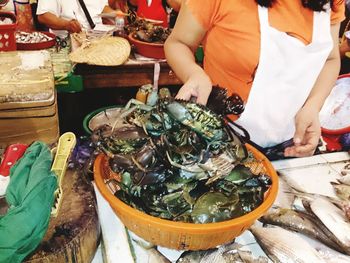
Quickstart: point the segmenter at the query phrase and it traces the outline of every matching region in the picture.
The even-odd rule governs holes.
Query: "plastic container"
[[[38,50],[50,48],[56,44],[56,35],[52,33],[43,31],[39,33],[41,33],[46,35],[52,38],[51,40],[37,43],[16,43],[17,47],[17,50]]]
[[[13,14],[9,12],[4,12],[0,11],[0,19],[10,18],[13,22],[10,24],[0,24],[0,51],[12,51],[16,50],[16,45],[15,32],[17,24],[16,16]]]
[[[195,56],[196,62],[201,63],[203,63],[204,57],[204,51],[202,46],[200,46],[196,49]]]
[[[131,44],[135,46],[137,53],[146,57],[154,58],[159,59],[165,59],[164,46],[163,44],[155,43],[150,43],[142,41],[139,40],[133,37],[133,33],[128,34],[128,38]]]
[[[60,77],[55,77],[55,87],[58,93],[72,93],[79,92],[83,91],[83,80],[81,75],[76,75],[71,72],[69,72],[64,78]]]
[[[345,74],[339,76],[335,86],[326,101],[320,112],[321,128],[322,136],[327,144],[327,151],[339,151],[343,149],[339,141],[341,135],[345,134],[350,132],[350,108],[349,104],[350,98],[350,74]],[[334,124],[337,117],[336,112],[339,112],[341,109],[342,113],[341,115],[345,125]],[[326,123],[327,119],[333,122],[333,124],[327,126]]]
[[[259,164],[272,179],[272,184],[265,196],[264,202],[257,208],[251,212],[243,216],[233,219],[217,223],[202,224],[186,223],[178,222],[157,218],[144,213],[129,206],[114,196],[104,183],[105,178],[110,178],[110,176],[118,176],[109,169],[107,157],[102,154],[98,156],[94,164],[94,177],[97,187],[119,218],[127,228],[139,236],[153,244],[179,250],[206,250],[228,242],[232,242],[233,239],[241,234],[246,230],[271,207],[276,197],[278,189],[278,177],[276,172],[267,158],[261,153],[251,146],[247,145],[249,151],[253,153],[255,157],[259,162],[253,164],[251,166]]]
[[[85,116],[83,122],[83,128],[85,132],[89,135],[91,135],[94,128],[95,128],[100,124],[106,124],[113,125],[113,116],[115,116],[115,114],[119,114],[119,113],[122,108],[122,106],[107,106],[95,110]],[[98,120],[96,119],[101,118],[103,119]]]

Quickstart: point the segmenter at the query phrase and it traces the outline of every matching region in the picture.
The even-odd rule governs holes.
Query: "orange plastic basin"
[[[261,161],[267,174],[271,177],[272,183],[270,189],[266,192],[264,202],[257,208],[251,212],[240,217],[225,221],[216,223],[200,224],[176,222],[151,216],[129,206],[113,195],[104,183],[104,176],[106,172],[105,164],[107,163],[105,155],[100,154],[95,161],[94,166],[94,177],[96,185],[101,193],[111,206],[116,214],[127,228],[139,236],[153,244],[179,250],[204,250],[215,247],[219,245],[233,241],[233,239],[241,234],[246,230],[271,207],[277,195],[278,189],[278,177],[276,172],[268,159],[261,153],[251,146],[247,145],[248,150],[253,153],[256,159]]]

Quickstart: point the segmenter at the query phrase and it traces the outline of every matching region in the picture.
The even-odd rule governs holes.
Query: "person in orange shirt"
[[[319,111],[333,86],[339,73],[340,63],[338,40],[339,24],[344,18],[344,0],[230,0],[188,0],[183,2],[175,27],[165,44],[165,53],[168,62],[176,74],[184,83],[176,97],[180,99],[189,99],[196,96],[198,103],[206,104],[213,85],[218,85],[240,95],[245,102],[245,110],[235,122],[249,131],[252,142],[266,149],[291,140],[293,144],[283,150],[284,157],[299,157],[313,155],[319,141],[320,133]],[[200,43],[204,47],[204,69],[195,63],[194,52]]]

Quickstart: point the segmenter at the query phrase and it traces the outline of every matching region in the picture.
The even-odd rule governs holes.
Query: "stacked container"
[[[4,12],[0,11],[0,51],[12,51],[16,50],[16,45],[15,32],[17,24],[16,21],[16,16],[13,14],[9,12]]]
[[[56,142],[59,136],[59,130],[57,104],[57,99],[54,87],[54,78],[50,54],[46,51],[14,51],[12,52],[0,52],[0,147],[4,147],[9,144],[16,143],[30,143],[36,140],[40,140],[50,144]]]

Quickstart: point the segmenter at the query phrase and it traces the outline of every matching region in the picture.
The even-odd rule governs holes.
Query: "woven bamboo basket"
[[[91,65],[110,66],[115,66],[120,65],[127,61],[131,51],[130,43],[126,39],[119,37],[107,36],[100,39],[97,39],[90,41],[85,42],[78,48],[69,55],[70,60],[74,63],[86,63]]]

